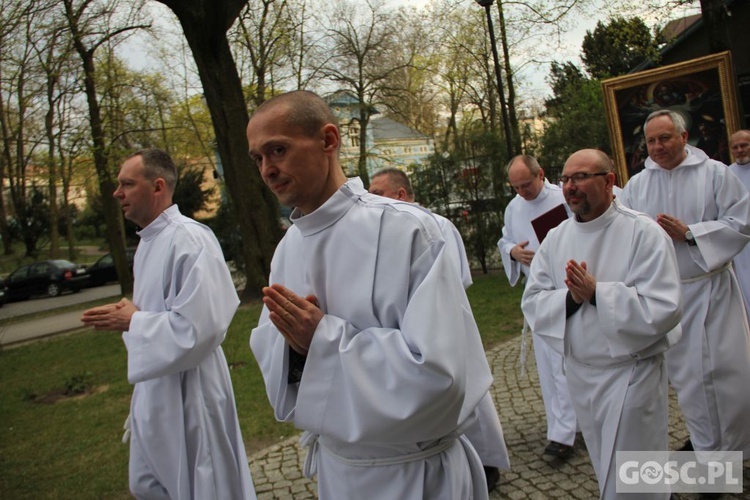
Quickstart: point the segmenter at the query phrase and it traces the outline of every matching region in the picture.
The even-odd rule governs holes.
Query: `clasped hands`
[[[566,265],[566,278],[564,281],[569,290],[574,301],[579,304],[585,302],[590,302],[594,296],[596,288],[596,279],[587,270],[587,264],[583,260],[580,264],[574,260],[569,260]]]
[[[315,331],[324,314],[319,307],[318,299],[313,295],[309,295],[303,298],[280,284],[274,284],[262,289],[263,296],[262,301],[269,311],[269,318],[283,336],[291,348],[296,352],[302,355],[307,355]]]
[[[123,298],[119,302],[97,307],[84,311],[81,321],[87,326],[90,326],[97,330],[127,331],[130,327],[130,322],[133,314],[138,311],[137,307],[127,298]]]
[[[689,228],[679,219],[668,214],[662,214],[657,214],[656,222],[664,229],[671,238],[679,242],[685,241],[685,235]]]

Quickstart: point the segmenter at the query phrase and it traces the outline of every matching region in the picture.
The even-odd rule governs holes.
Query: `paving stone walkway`
[[[495,382],[491,390],[502,422],[506,443],[510,453],[511,470],[503,472],[499,487],[491,493],[490,499],[526,499],[543,500],[551,498],[570,499],[593,499],[599,496],[597,481],[582,438],[575,442],[575,455],[565,462],[549,461],[543,458],[542,452],[546,444],[546,423],[533,352],[527,354],[526,374],[522,376],[520,358],[521,340],[518,336],[497,346],[487,353],[488,360],[494,372]],[[304,477],[301,472],[306,453],[298,444],[299,436],[295,436],[272,446],[250,457],[252,476],[259,500],[299,500],[317,498],[315,481]],[[684,443],[688,435],[673,393],[670,396],[670,423],[669,427],[670,447],[675,450]],[[743,471],[743,482],[746,492],[750,492],[750,461],[746,461]],[[725,499],[750,498],[750,493],[725,495]],[[685,500],[698,499],[698,495],[687,494],[676,497]]]

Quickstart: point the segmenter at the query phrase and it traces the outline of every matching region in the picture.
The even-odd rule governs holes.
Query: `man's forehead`
[[[120,168],[118,178],[133,178],[143,174],[143,167],[142,160],[140,156],[135,156],[124,161]]]
[[[645,127],[645,135],[650,135],[668,133],[676,133],[676,126],[668,116],[657,116],[647,123]]]
[[[525,180],[531,180],[536,177],[531,171],[524,163],[520,162],[521,163],[514,162],[509,170],[508,175],[509,179],[518,180],[518,181]]]
[[[370,189],[378,188],[381,189],[391,187],[391,184],[387,178],[387,175],[381,175],[372,178],[370,182]]]
[[[569,158],[566,162],[563,168],[563,173],[565,174],[568,172],[574,172],[580,170],[586,169],[590,166],[594,165],[596,162],[595,156],[581,152]]]

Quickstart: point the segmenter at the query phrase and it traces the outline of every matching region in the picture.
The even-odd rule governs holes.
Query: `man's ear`
[[[397,189],[398,198],[396,199],[401,200],[406,200],[407,198],[407,194],[405,188],[401,187]]]
[[[161,192],[166,190],[166,182],[163,178],[159,177],[154,182],[154,192]]]
[[[607,187],[611,189],[613,187],[616,185],[616,174],[613,172],[608,172],[606,176],[605,175],[605,180],[607,183]]]
[[[329,123],[323,126],[323,130],[324,150],[328,152],[335,152],[339,148],[340,144],[340,134],[338,128],[333,124]]]

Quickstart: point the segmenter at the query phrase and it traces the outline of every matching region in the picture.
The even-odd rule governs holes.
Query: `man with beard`
[[[668,445],[667,378],[663,354],[680,334],[681,298],[676,258],[670,240],[657,224],[644,215],[623,207],[612,193],[615,177],[611,160],[601,150],[576,151],[565,163],[561,180],[566,201],[574,215],[549,232],[532,261],[529,280],[522,301],[522,309],[534,332],[564,356],[566,377],[575,411],[598,479],[601,497],[608,499],[616,497],[616,451],[647,450],[666,450]],[[670,493],[660,493],[639,498],[668,498]]]

